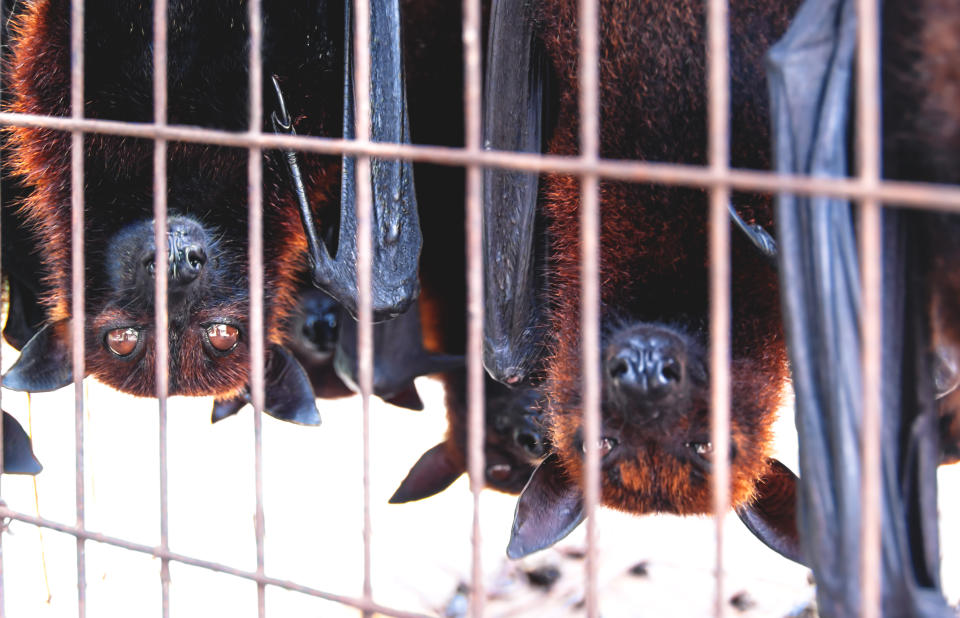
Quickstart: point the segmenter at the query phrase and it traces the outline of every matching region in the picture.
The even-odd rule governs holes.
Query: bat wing
[[[754,500],[736,510],[737,514],[749,530],[770,548],[791,560],[803,564],[798,535],[796,515],[796,500],[797,477],[788,468],[778,461],[770,460],[770,471],[757,481],[757,494]]]
[[[407,309],[419,292],[417,273],[422,240],[414,188],[412,164],[408,161],[372,159],[371,163],[373,207],[373,255],[372,282],[374,319],[381,320],[395,317]],[[400,41],[399,7],[397,0],[374,0],[371,4],[371,106],[372,113],[371,140],[377,142],[410,143],[410,136]],[[343,156],[339,239],[336,259],[331,258],[322,244],[312,242],[313,278],[316,285],[330,294],[354,317],[357,313],[356,261],[357,257],[356,176],[355,157]],[[352,33],[350,3],[346,3],[344,104],[343,137],[354,138],[354,113],[353,70],[351,49]],[[316,237],[315,229],[307,232]]]
[[[3,386],[13,390],[32,392],[47,392],[59,389],[73,382],[73,371],[70,340],[70,319],[66,319],[44,325],[23,347],[19,358],[3,377]]]
[[[419,376],[462,369],[466,364],[463,356],[431,353],[424,349],[420,319],[419,302],[415,301],[412,307],[395,319],[373,325],[374,345],[374,394],[389,402],[411,409],[422,409],[423,405],[417,392],[413,380]],[[337,346],[334,356],[334,367],[340,379],[354,391],[359,392],[358,375],[357,322],[348,315],[341,315]]]
[[[557,454],[550,454],[535,470],[518,500],[507,555],[512,559],[517,559],[550,546],[568,535],[585,519],[582,491],[578,484],[571,482],[561,465]]]
[[[859,544],[861,521],[860,429],[862,416],[860,348],[860,287],[854,217],[850,205],[841,199],[779,195],[776,213],[785,326],[790,353],[800,447],[799,518],[801,553],[808,560],[817,580],[818,607],[828,615],[859,615]],[[936,454],[933,407],[903,405],[917,395],[925,370],[916,323],[920,314],[912,304],[920,296],[907,287],[906,269],[911,253],[905,221],[893,211],[884,212],[883,354],[884,421],[882,477],[883,559],[884,604],[891,615],[949,615],[939,587],[934,471]],[[847,175],[846,147],[855,27],[853,3],[847,0],[806,0],[784,38],[771,50],[768,61],[777,171],[839,177]]]
[[[483,179],[483,208],[485,279],[484,365],[493,378],[512,385],[524,378],[534,364],[539,349],[535,238],[538,173],[492,168],[486,168]],[[516,0],[494,0],[491,11],[484,105],[484,147],[490,149],[540,153],[542,149],[544,116],[544,92],[548,71],[545,53],[539,47],[533,31],[529,3]]]
[[[270,354],[264,374],[265,386],[265,401],[264,412],[278,419],[304,425],[319,425],[321,421],[316,405],[313,388],[309,378],[303,368],[292,354],[282,346],[273,345],[270,350]],[[214,423],[239,412],[250,401],[249,390],[240,395],[227,399],[218,399],[214,401],[211,419]]]
[[[2,414],[3,418],[3,473],[34,475],[42,471],[42,466],[33,453],[31,440],[21,426],[13,416],[4,411]]]

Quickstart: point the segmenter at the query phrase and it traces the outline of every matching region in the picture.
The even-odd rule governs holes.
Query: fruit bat
[[[703,190],[601,181],[601,201],[602,441],[603,505],[631,512],[707,513],[711,511],[708,335],[707,200]],[[549,454],[536,471],[519,499],[508,555],[517,558],[558,541],[582,520],[582,438],[580,399],[579,185],[573,177],[488,171],[484,198],[488,284],[486,365],[495,378],[510,383],[541,372]],[[600,4],[601,66],[601,157],[705,165],[707,148],[704,6],[696,2],[644,3],[604,0]],[[780,516],[793,502],[795,475],[769,457],[770,428],[788,375],[775,269],[768,251],[757,251],[761,230],[772,229],[772,205],[769,197],[735,194],[731,207],[752,234],[733,236],[731,261],[733,317],[731,450],[732,504],[748,526],[769,545],[798,560],[795,522]],[[543,0],[492,3],[485,104],[486,134],[494,147],[572,155],[578,150],[577,3],[567,0]],[[732,164],[736,167],[769,168],[769,119],[763,79],[763,55],[784,31],[797,3],[754,5],[736,1],[730,5]],[[546,243],[546,258],[539,258],[538,242]],[[545,220],[545,234],[537,231],[538,216]]]
[[[246,149],[171,142],[168,149],[169,231],[166,244],[170,318],[170,394],[210,395],[226,401],[246,393],[248,367]],[[90,374],[115,388],[138,395],[154,395],[153,340],[153,276],[156,250],[152,233],[152,142],[109,135],[85,136],[86,367]],[[280,418],[306,424],[319,423],[308,376],[285,347],[285,324],[295,305],[297,288],[305,273],[350,305],[349,279],[355,257],[354,175],[352,163],[312,154],[299,154],[300,188],[291,188],[289,153],[268,152],[264,161],[264,254],[267,411]],[[30,391],[54,390],[72,380],[69,350],[70,286],[69,135],[46,129],[12,127],[7,130],[7,164],[25,188],[26,197],[8,206],[32,233],[33,253],[39,257],[45,323],[24,345],[20,359],[4,379],[8,387]],[[289,130],[308,135],[339,136],[352,127],[352,94],[349,14],[341,3],[265,3],[262,100],[274,102],[278,85],[289,112]],[[213,5],[192,1],[174,2],[169,6],[168,122],[234,131],[247,130],[246,3],[237,0]],[[84,117],[143,122],[152,121],[152,16],[149,6],[107,1],[86,6]],[[30,3],[13,16],[6,82],[9,86],[8,111],[64,116],[69,114],[69,6],[64,0]],[[418,255],[419,239],[409,165],[376,162],[373,182],[377,241],[390,245],[376,255]],[[373,90],[372,108],[390,110],[374,128],[373,139],[404,139],[404,104],[398,58],[399,32],[388,17],[390,1],[374,7],[373,72],[382,88]],[[375,307],[384,316],[401,311],[415,292],[415,285],[378,283],[393,303]],[[336,259],[321,260],[309,245],[312,236],[331,238]],[[375,259],[374,270],[404,279],[411,260],[386,267]],[[270,115],[265,113],[263,131],[273,131]]]

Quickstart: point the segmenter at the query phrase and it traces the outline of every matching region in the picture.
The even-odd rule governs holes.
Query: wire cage
[[[371,159],[399,159],[466,168],[466,190],[469,450],[468,459],[473,499],[471,580],[469,584],[469,613],[477,617],[486,613],[480,512],[484,473],[483,302],[481,200],[483,169],[490,167],[569,174],[581,179],[582,301],[583,359],[600,358],[599,185],[601,179],[699,188],[709,193],[710,328],[713,451],[728,452],[730,405],[730,239],[728,205],[732,191],[831,196],[859,203],[862,278],[863,403],[861,580],[862,616],[881,615],[880,536],[881,379],[880,204],[955,210],[960,206],[960,188],[882,180],[880,163],[879,70],[878,2],[857,1],[858,28],[856,128],[859,171],[851,177],[822,178],[733,169],[729,159],[730,65],[726,0],[707,0],[708,117],[709,149],[707,166],[603,159],[600,155],[598,1],[580,0],[580,156],[567,157],[488,150],[482,140],[482,12],[480,0],[463,1],[465,148],[374,142],[370,136],[369,1],[353,0],[355,49],[355,137],[347,139],[263,133],[261,0],[249,0],[249,130],[234,132],[174,125],[167,122],[167,2],[155,2],[153,61],[154,120],[146,123],[84,119],[84,2],[73,0],[71,16],[71,117],[50,117],[0,112],[0,125],[50,128],[72,135],[72,288],[75,451],[76,520],[46,518],[0,505],[0,517],[72,536],[76,540],[77,616],[86,616],[90,543],[149,556],[160,562],[159,592],[162,616],[171,616],[171,589],[203,569],[255,584],[258,616],[268,616],[267,591],[282,589],[325,600],[371,615],[411,616],[416,614],[374,602],[373,518],[371,507],[371,400],[373,373],[370,245],[372,212],[369,183],[358,182],[357,231],[358,257],[359,374],[362,408],[362,433],[357,442],[357,458],[362,460],[363,500],[361,507],[331,504],[330,508],[351,508],[363,522],[363,554],[349,563],[363,574],[358,595],[332,594],[313,578],[272,574],[266,565],[269,552],[264,517],[265,496],[262,411],[264,407],[262,159],[265,149],[356,156],[357,178],[369,178]],[[157,498],[159,543],[132,542],[119,533],[101,532],[87,518],[87,502],[92,490],[85,469],[85,415],[84,292],[84,135],[97,133],[154,140],[153,186],[156,239],[167,237],[167,145],[171,142],[202,143],[248,149],[251,388],[254,466],[248,477],[253,483],[255,565],[246,570],[176,551],[176,539],[170,536],[170,456],[182,447],[169,444],[167,428],[178,420],[168,412],[167,275],[163,268],[156,271],[157,419],[160,491]],[[597,549],[596,511],[600,498],[599,438],[601,379],[597,363],[583,362],[586,526],[585,589],[582,612],[599,616],[601,556]],[[720,456],[714,462],[713,476],[716,547],[714,615],[725,615],[731,591],[727,581],[724,517],[730,509],[728,460]],[[344,563],[344,555],[316,556],[316,560]],[[18,568],[7,559],[0,567],[6,574]],[[337,471],[300,470],[306,476]],[[301,522],[305,526],[324,526],[321,522]]]

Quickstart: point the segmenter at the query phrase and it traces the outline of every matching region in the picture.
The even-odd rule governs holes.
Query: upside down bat
[[[170,394],[214,395],[221,401],[244,396],[249,363],[246,150],[173,142],[168,149],[168,210],[167,267],[169,280]],[[86,368],[91,375],[118,389],[138,395],[154,395],[153,271],[156,267],[152,217],[152,142],[100,134],[85,136]],[[279,418],[312,425],[319,422],[308,377],[284,346],[286,321],[295,304],[298,282],[306,275],[355,309],[355,231],[353,163],[310,154],[299,155],[303,191],[294,191],[288,179],[290,154],[273,152],[264,161],[264,254],[267,410]],[[45,289],[41,297],[47,319],[4,380],[7,387],[31,391],[53,390],[73,379],[69,353],[70,295],[70,143],[68,133],[14,126],[7,130],[8,166],[28,190],[15,213],[32,232]],[[352,131],[353,113],[349,18],[340,2],[265,3],[263,14],[263,101],[275,101],[273,75],[292,114],[283,130],[302,134],[335,136]],[[248,129],[247,6],[241,0],[212,4],[183,0],[168,7],[168,122],[234,131]],[[86,6],[84,117],[143,122],[152,121],[152,13],[148,5],[103,1]],[[11,94],[8,111],[64,116],[69,114],[69,2],[46,0],[29,4],[14,16],[6,78]],[[374,175],[376,313],[382,316],[402,312],[416,293],[415,264],[420,242],[409,164],[383,162]],[[397,29],[390,20],[390,10],[373,10],[376,47],[372,56],[373,73],[381,85],[372,101],[384,121],[376,126],[372,138],[404,141],[405,123]],[[315,243],[317,237],[331,238],[336,249]],[[273,130],[267,116],[263,131]]]
[[[631,512],[709,513],[711,509],[708,337],[708,277],[705,193],[699,190],[601,181],[601,201],[602,439],[602,504]],[[496,254],[503,238],[524,239],[521,254],[492,269],[491,277],[515,286],[488,301],[487,311],[500,338],[488,351],[487,366],[498,379],[512,383],[534,370],[542,371],[550,454],[534,474],[519,500],[508,555],[518,557],[551,545],[582,520],[582,438],[580,399],[579,185],[575,179],[557,174],[508,176],[488,175],[485,201],[488,250]],[[607,158],[704,164],[707,148],[704,8],[701,3],[603,1],[601,5],[600,155]],[[779,514],[793,502],[795,476],[768,456],[772,424],[787,377],[786,353],[780,321],[776,271],[764,255],[738,234],[732,244],[733,355],[730,464],[732,504],[752,531],[770,546],[797,560],[796,531]],[[492,10],[485,118],[489,138],[491,125],[507,137],[488,140],[496,147],[575,155],[578,131],[576,3],[568,0],[541,0],[530,3],[497,2]],[[730,4],[732,165],[758,169],[768,168],[768,116],[762,68],[763,54],[785,29],[796,3]],[[773,219],[769,197],[735,194],[733,204],[746,221],[769,228]],[[533,233],[538,211],[546,218],[550,254],[542,277],[538,278]]]
[[[425,349],[457,355],[464,354],[466,335],[465,244],[463,220],[464,174],[459,168],[417,163],[417,199],[420,206],[424,241],[420,271],[422,295],[419,301]],[[462,82],[461,5],[440,0],[406,0],[402,5],[408,88],[412,133],[416,142],[463,147]],[[520,491],[545,451],[539,393],[525,385],[509,389],[487,378],[485,388],[485,486],[514,494]],[[422,499],[442,491],[467,470],[467,396],[465,371],[444,372],[440,377],[444,384],[448,428],[444,440],[421,455],[391,498],[393,504]]]

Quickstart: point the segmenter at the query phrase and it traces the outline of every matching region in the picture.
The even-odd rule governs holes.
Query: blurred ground
[[[298,427],[263,416],[266,573],[341,595],[360,596],[362,579],[362,453],[360,404],[357,398],[320,404],[322,427]],[[445,425],[440,384],[423,378],[417,382],[428,410],[413,413],[375,401],[372,407],[372,559],[374,599],[381,604],[408,611],[455,616],[465,615],[467,604],[462,585],[470,579],[472,500],[465,477],[439,496],[407,505],[389,505],[386,501],[419,455],[442,439]],[[211,400],[174,398],[169,404],[169,537],[172,551],[255,571],[253,425],[250,408],[214,426],[209,423]],[[602,616],[711,616],[713,600],[714,524],[710,518],[634,517],[603,510],[599,515]],[[148,545],[159,545],[159,477],[156,400],[129,398],[88,380],[85,429],[86,521],[89,529]],[[486,491],[481,500],[483,559],[489,616],[581,616],[583,530],[578,530],[556,547],[516,563],[506,560],[505,551],[516,498]],[[34,397],[3,391],[3,408],[32,430],[36,454],[46,468],[35,480],[28,477],[3,476],[2,494],[9,507],[70,524],[75,523],[74,418],[73,387]],[[76,542],[71,536],[14,521],[3,538],[4,603],[8,617],[63,617],[76,615]],[[768,551],[732,516],[726,520],[729,610],[731,616],[798,616],[814,597],[807,570]],[[87,616],[160,617],[160,560],[88,541],[87,546]],[[176,563],[171,565],[171,615],[175,617],[256,617],[256,584]],[[960,465],[940,469],[944,584],[953,605],[960,601]],[[267,616],[356,616],[355,610],[293,592],[267,588]],[[788,420],[782,423],[781,460],[796,470],[795,440]],[[4,347],[3,364],[8,367],[16,352]]]

